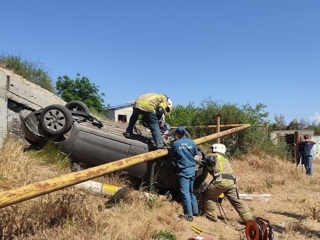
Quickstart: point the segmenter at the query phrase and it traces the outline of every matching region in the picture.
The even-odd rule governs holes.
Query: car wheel
[[[67,108],[72,111],[76,111],[83,112],[88,114],[90,113],[89,109],[86,104],[80,101],[74,100],[69,102],[65,105],[66,107]]]
[[[64,107],[66,106],[55,104],[57,105],[52,105],[48,106],[42,110],[39,121],[39,123],[45,135],[47,135],[53,137],[61,136],[69,131],[73,124],[73,120],[72,115],[68,108]]]

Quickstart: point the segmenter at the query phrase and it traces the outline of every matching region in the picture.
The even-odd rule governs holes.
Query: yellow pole
[[[217,128],[217,125],[198,125],[196,126],[185,126],[183,127],[190,128],[203,128],[208,129],[213,128]],[[224,124],[220,125],[220,128],[224,128],[235,127],[242,126],[245,124],[229,124],[223,125]],[[174,129],[178,127],[179,126],[170,126],[170,128]]]
[[[141,154],[120,160],[114,162],[108,163],[87,169],[77,172],[75,172],[58,177],[42,181],[6,191],[0,193],[0,208],[8,206],[30,199],[49,193],[90,180],[104,175],[118,170],[124,169],[137,164],[153,160],[168,155],[168,149],[161,149]],[[246,128],[250,127],[250,124],[246,124],[241,126],[204,137],[200,138],[194,140],[196,144],[201,144],[219,137],[227,135],[231,133],[239,131]]]
[[[95,193],[106,195],[114,195],[117,191],[121,189],[122,188],[114,185],[106,184],[89,180],[75,185],[74,187],[82,189],[89,190]]]
[[[239,131],[247,128],[250,127],[250,124],[244,124],[238,127],[233,128],[217,133],[213,134],[200,138],[194,140],[194,142],[198,145],[209,141],[232,133],[237,132]]]

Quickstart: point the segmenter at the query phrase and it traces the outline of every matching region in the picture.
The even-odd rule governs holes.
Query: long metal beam
[[[217,128],[217,125],[198,125],[196,126],[183,126],[186,128],[205,128],[203,129]],[[224,125],[220,125],[221,128],[236,127],[244,125],[242,124],[228,124]],[[174,129],[178,127],[179,126],[170,126],[170,128]]]
[[[209,129],[214,128],[214,129],[218,127],[218,126],[219,125],[199,125],[195,126],[183,126],[188,129],[188,128],[193,129],[191,128]],[[220,128],[232,128],[242,126],[245,124],[222,124],[220,125],[219,126]],[[261,124],[259,125],[257,126],[259,127],[267,127],[267,124]],[[177,128],[179,126],[171,126],[170,124],[170,128],[173,129]]]
[[[0,193],[0,208],[8,206],[27,200],[49,193],[89,180],[96,178],[115,171],[124,169],[137,164],[153,160],[168,155],[168,149],[161,149],[141,154],[120,160],[114,162],[108,163],[87,169],[78,172],[74,172],[66,175],[50,179],[38,182]],[[200,138],[194,140],[197,145],[218,138],[244,129],[250,127],[250,124],[244,124],[244,125]]]
[[[211,140],[222,137],[223,136],[228,135],[232,133],[237,132],[241,130],[245,129],[251,126],[250,124],[243,124],[242,126],[236,127],[223,131],[203,137],[194,140],[194,141],[197,145],[202,144]]]

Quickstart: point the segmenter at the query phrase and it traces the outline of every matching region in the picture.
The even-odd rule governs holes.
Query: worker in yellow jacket
[[[203,193],[204,207],[205,215],[209,220],[216,221],[218,220],[215,206],[216,204],[215,200],[223,194],[229,201],[244,222],[252,219],[252,215],[248,207],[244,201],[239,198],[239,196],[236,183],[236,179],[233,175],[233,171],[230,163],[228,159],[225,154],[226,150],[225,145],[221,144],[213,144],[212,147],[213,154],[207,156],[204,164],[206,172],[208,172],[212,175],[213,179]]]
[[[152,136],[156,146],[158,149],[165,148],[164,143],[162,139],[159,127],[158,121],[163,115],[168,113],[172,111],[172,106],[173,108],[172,101],[167,96],[163,94],[152,93],[148,93],[138,97],[135,102],[133,108],[133,112],[130,118],[128,126],[124,135],[125,137],[130,138],[132,135],[134,126],[137,121],[140,114],[143,115],[144,120],[150,128]]]

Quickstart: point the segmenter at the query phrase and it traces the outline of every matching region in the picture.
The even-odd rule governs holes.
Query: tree
[[[312,125],[309,125],[309,129],[310,129],[314,130],[314,134],[316,135],[320,135],[320,123],[317,124],[315,121]]]
[[[89,108],[93,108],[98,112],[102,112],[104,105],[103,106],[104,101],[101,97],[106,95],[103,93],[99,94],[99,88],[86,77],[84,75],[82,78],[78,72],[75,80],[74,80],[65,75],[64,77],[59,76],[56,84],[56,88],[58,96],[62,98],[64,101],[68,102],[74,100],[78,100],[84,102]]]
[[[191,133],[193,138],[199,138],[213,133],[213,129],[199,128],[194,126],[211,125],[216,125],[217,114],[220,114],[221,125],[232,124],[245,124],[249,123],[251,127],[243,131],[225,136],[221,139],[221,142],[227,145],[229,155],[245,153],[253,149],[262,148],[263,145],[270,142],[267,129],[265,123],[267,122],[268,112],[265,111],[266,106],[260,103],[253,107],[248,104],[240,107],[235,104],[221,104],[209,99],[203,101],[200,107],[196,107],[191,103],[186,107],[180,105],[174,108],[174,109],[166,119],[171,125],[187,125],[189,133]]]
[[[194,125],[192,122],[193,118],[197,115],[198,110],[194,105],[193,103],[189,103],[187,107],[180,105],[178,105],[174,107],[174,111],[168,115],[166,117],[166,121],[170,122],[171,125],[178,125],[187,126]]]
[[[287,130],[297,130],[301,129],[299,125],[299,123],[297,119],[296,118],[290,122],[287,128]]]
[[[276,113],[274,118],[275,122],[275,130],[285,130],[286,128],[286,124],[284,115],[280,115],[282,114],[278,115]]]

